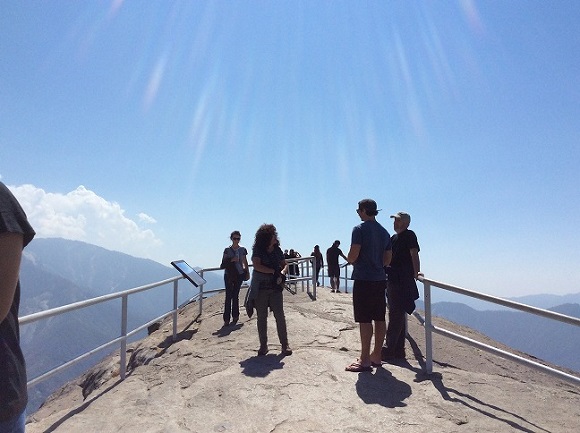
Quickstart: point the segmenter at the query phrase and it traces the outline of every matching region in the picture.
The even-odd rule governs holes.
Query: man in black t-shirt
[[[35,233],[28,222],[25,214],[17,200],[6,186],[0,181],[0,431],[8,431],[16,433],[24,432],[25,426],[25,409],[28,401],[27,392],[27,382],[25,362],[20,346],[18,315],[20,296],[19,271],[22,253],[22,249],[33,239]]]
[[[335,240],[332,246],[328,249],[326,253],[328,270],[328,275],[330,280],[332,292],[340,292],[339,288],[340,286],[340,269],[338,261],[340,256],[347,260],[347,258],[339,247],[340,243],[340,240]]]
[[[415,301],[419,296],[415,280],[417,279],[420,273],[419,246],[415,233],[408,229],[410,222],[410,215],[405,212],[400,212],[390,217],[394,219],[394,229],[396,233],[391,237],[392,249],[392,257],[391,264],[387,269],[388,279],[387,294],[389,311],[388,312],[389,321],[386,338],[386,344],[382,350],[382,360],[386,361],[405,358],[405,314],[411,314],[415,308]]]

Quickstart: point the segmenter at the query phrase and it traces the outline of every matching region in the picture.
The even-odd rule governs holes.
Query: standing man
[[[351,244],[347,260],[353,267],[352,277],[354,281],[353,292],[353,306],[355,322],[359,323],[361,343],[361,356],[344,370],[353,372],[372,371],[372,366],[377,366],[381,364],[381,351],[386,331],[386,304],[385,295],[386,281],[385,266],[389,265],[392,257],[390,236],[387,230],[378,223],[375,218],[378,213],[376,201],[369,199],[359,201],[357,212],[362,222],[353,228]],[[373,320],[375,338],[373,351],[370,350],[373,333]]]
[[[25,409],[28,401],[27,388],[27,380],[25,362],[20,345],[18,314],[20,299],[19,271],[23,248],[33,239],[35,233],[28,222],[25,214],[17,200],[6,186],[0,181],[0,432],[23,433],[25,429]]]
[[[340,256],[347,260],[347,258],[339,247],[340,243],[340,240],[335,240],[332,246],[328,249],[326,253],[328,269],[328,275],[330,280],[331,286],[331,292],[340,292],[339,288],[340,284],[340,268],[338,262],[339,256]]]
[[[409,214],[402,211],[390,216],[394,219],[394,229],[396,233],[391,238],[393,254],[391,264],[387,269],[388,277],[388,285],[387,292],[389,311],[389,323],[386,338],[386,344],[381,353],[383,361],[398,360],[405,359],[405,314],[411,314],[415,308],[415,300],[419,298],[419,294],[415,281],[420,274],[419,245],[415,233],[408,229],[411,219]]]

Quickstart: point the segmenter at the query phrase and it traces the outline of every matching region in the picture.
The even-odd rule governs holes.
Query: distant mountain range
[[[179,275],[173,267],[163,265],[151,260],[136,258],[119,252],[111,251],[86,243],[55,238],[34,240],[25,248],[20,275],[22,290],[20,316],[160,281]],[[26,357],[29,380],[119,336],[121,319],[121,300],[115,300],[26,325],[21,327],[22,346]],[[173,285],[169,284],[130,297],[128,303],[128,330],[133,329],[170,310],[173,302]],[[37,409],[47,396],[63,384],[77,376],[96,363],[108,353],[99,353],[34,387],[30,392],[29,414]],[[193,285],[183,280],[179,282],[178,303],[182,303],[194,296],[197,292]],[[210,290],[223,286],[223,279],[217,275],[204,275],[208,281],[206,289]],[[142,337],[147,333],[143,332],[133,339]]]
[[[27,246],[21,267],[22,297],[20,315],[22,316],[79,301],[160,281],[179,275],[171,266],[105,249],[82,242],[53,238],[49,239],[36,239]],[[580,371],[580,328],[536,317],[529,314],[500,309],[482,311],[458,302],[438,302],[433,305],[433,314],[470,327],[514,348],[561,366]],[[23,349],[26,355],[29,378],[35,377],[120,335],[121,301],[117,300],[27,325],[21,327]],[[129,297],[129,330],[146,323],[171,309],[173,288],[171,284]],[[30,389],[29,413],[33,413],[50,394],[94,365],[108,353],[100,353]],[[514,298],[515,301],[560,312],[580,318],[580,293],[566,296],[538,295]],[[179,285],[179,304],[183,303],[197,293],[193,286],[182,279]],[[205,274],[207,290],[223,287],[223,279],[220,272]],[[422,302],[418,301],[418,308],[423,309]],[[468,303],[473,300],[463,297]],[[145,332],[135,338],[144,336]]]

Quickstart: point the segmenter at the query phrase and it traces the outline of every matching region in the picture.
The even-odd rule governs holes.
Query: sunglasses
[[[233,237],[232,240],[236,240],[238,241],[242,238],[238,237]]]

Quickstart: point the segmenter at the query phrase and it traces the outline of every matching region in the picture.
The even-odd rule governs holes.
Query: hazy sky
[[[324,252],[336,238],[347,252],[358,199],[373,197],[383,210],[378,219],[392,232],[391,214],[402,209],[410,213],[421,247],[422,271],[430,278],[501,296],[580,292],[580,146],[580,2],[575,0],[483,1],[167,1],[163,0],[67,1],[3,0],[0,9],[0,178],[17,194],[40,237],[77,239],[165,263],[181,257],[201,267],[218,266],[232,229],[242,231],[242,244],[251,247],[256,229],[264,221],[277,225],[283,248],[293,248],[307,256],[318,243]]]

